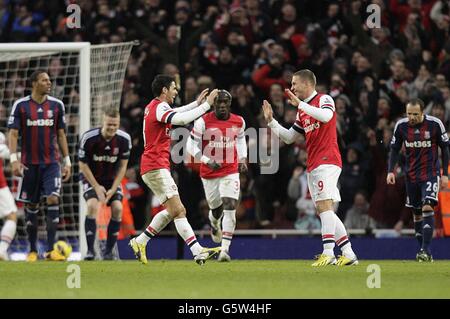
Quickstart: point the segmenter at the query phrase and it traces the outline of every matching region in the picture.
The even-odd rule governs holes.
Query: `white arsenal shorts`
[[[235,173],[229,175],[217,178],[210,179],[206,179],[202,178],[203,183],[207,202],[210,209],[214,209],[219,207],[223,204],[221,198],[226,197],[238,200],[240,192],[240,184],[239,173]]]
[[[143,180],[162,204],[171,198],[175,196],[179,196],[178,188],[170,173],[169,169],[156,169],[148,172],[141,176]]]
[[[2,187],[4,188],[0,188],[0,218],[3,218],[14,212],[17,212],[17,208],[13,196],[10,191],[8,187]]]
[[[340,193],[338,187],[338,180],[341,172],[341,168],[335,165],[329,164],[323,164],[312,170],[311,172],[307,173],[308,186],[312,199],[315,203],[318,201],[324,200],[331,199],[335,202],[340,202],[341,200]]]

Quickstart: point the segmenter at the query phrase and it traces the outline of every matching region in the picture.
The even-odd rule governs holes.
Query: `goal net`
[[[7,121],[14,101],[31,93],[31,84],[28,79],[31,74],[38,69],[42,69],[48,73],[52,82],[52,90],[50,94],[64,102],[66,114],[66,131],[73,168],[73,175],[68,183],[63,183],[61,191],[60,222],[58,230],[58,239],[65,240],[71,244],[74,252],[71,258],[78,260],[81,256],[80,252],[85,252],[84,227],[85,202],[80,192],[77,150],[80,135],[91,127],[101,125],[101,111],[104,106],[111,106],[120,107],[123,82],[128,61],[134,42],[100,45],[91,45],[87,43],[50,43],[0,44],[0,131],[7,134]],[[22,259],[28,251],[28,244],[23,207],[19,202],[17,234],[10,248],[11,259]],[[41,209],[38,215],[39,224],[38,233],[38,249],[41,254],[46,248],[46,227],[44,210],[46,205],[41,205]],[[12,177],[8,163],[3,166],[11,190],[15,193],[18,182],[16,177]]]

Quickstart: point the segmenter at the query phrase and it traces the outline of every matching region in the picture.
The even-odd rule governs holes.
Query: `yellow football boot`
[[[44,254],[45,260],[50,261],[65,261],[66,259],[60,252],[56,250],[51,250],[53,251],[47,252]]]
[[[324,254],[320,254],[322,255],[317,256],[317,261],[312,264],[311,266],[314,267],[319,267],[323,266],[332,265],[336,264],[336,258],[333,256],[326,255]]]
[[[33,252],[30,252],[27,256],[26,261],[29,262],[36,262],[38,260],[38,256],[37,252],[31,251]]]
[[[132,249],[137,259],[144,264],[147,264],[146,249],[146,245],[137,243],[137,242],[135,238],[132,238],[129,243],[129,245]]]
[[[353,258],[349,258],[345,256],[339,256],[339,257],[336,263],[337,266],[343,266],[358,265],[359,263],[356,257],[356,256]]]
[[[203,265],[206,261],[207,260],[220,253],[221,249],[221,247],[217,247],[213,248],[203,248],[199,254],[194,257],[195,262],[200,265]]]

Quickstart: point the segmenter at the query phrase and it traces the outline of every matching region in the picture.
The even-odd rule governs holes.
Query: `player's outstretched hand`
[[[62,174],[63,180],[61,181],[65,182],[69,181],[70,178],[72,173],[71,169],[72,167],[68,165],[64,165],[62,168]]]
[[[106,189],[101,185],[97,185],[99,186],[94,187],[94,189],[97,195],[99,201],[105,203],[106,203]]]
[[[388,173],[386,180],[387,184],[390,185],[394,185],[395,183],[395,174],[393,173]]]
[[[208,96],[209,89],[207,89],[209,88],[205,89],[201,92],[196,101],[198,106],[199,105],[202,104],[206,98],[207,94]]]
[[[296,96],[295,95],[290,89],[285,89],[285,93],[287,94],[289,98],[288,102],[292,105],[296,107],[300,104],[300,99]]]
[[[221,165],[213,160],[214,159],[210,159],[207,164],[209,168],[213,170],[217,170],[217,169],[221,168]]]
[[[447,189],[448,187],[448,176],[443,175],[441,179],[441,186],[440,184],[441,189]]]
[[[262,105],[264,117],[267,123],[270,123],[273,119],[273,112],[272,108],[270,104],[267,100],[264,100]]]
[[[239,172],[242,173],[246,173],[248,170],[247,164],[243,162],[244,163],[239,163],[238,168],[239,168]]]
[[[206,99],[208,103],[208,104],[212,106],[218,94],[218,89],[213,89],[215,90],[212,90]]]

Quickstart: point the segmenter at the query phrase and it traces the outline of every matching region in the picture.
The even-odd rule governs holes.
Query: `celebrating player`
[[[103,253],[103,259],[109,260],[113,260],[112,250],[116,242],[120,227],[122,215],[122,204],[123,194],[120,184],[124,176],[126,171],[131,148],[131,137],[125,132],[119,129],[120,123],[120,115],[118,109],[112,108],[107,108],[104,112],[103,123],[102,127],[92,129],[84,133],[80,140],[79,157],[80,163],[79,163],[82,174],[84,197],[87,203],[88,212],[85,221],[85,230],[88,250],[84,260],[92,260],[95,258],[94,247],[96,232],[96,218],[102,202],[111,207],[111,218],[107,230],[107,240],[105,249]]]
[[[358,264],[357,258],[353,251],[344,226],[342,222],[333,210],[333,203],[341,200],[337,185],[342,166],[341,157],[337,142],[335,105],[333,99],[328,95],[317,93],[315,89],[316,83],[316,77],[310,70],[304,69],[293,74],[291,90],[287,89],[286,92],[289,96],[291,104],[299,108],[295,123],[289,130],[281,126],[273,117],[273,112],[270,104],[265,100],[263,104],[264,116],[270,128],[286,143],[293,143],[301,132],[306,135],[306,144],[308,156],[307,163],[307,179],[310,192],[321,220],[321,227],[323,250],[317,261],[311,265],[315,267],[336,264],[340,266]],[[335,241],[341,249],[343,254],[337,261],[334,254]]]
[[[193,121],[208,111],[217,95],[217,90],[213,90],[208,96],[208,89],[203,90],[196,101],[181,107],[172,109],[169,104],[173,103],[178,91],[173,77],[166,75],[157,75],[152,83],[152,90],[155,97],[147,106],[144,115],[144,152],[141,159],[141,173],[143,180],[166,209],[157,214],[143,233],[130,241],[130,245],[138,259],[143,263],[147,263],[146,252],[146,245],[148,241],[163,229],[173,218],[177,231],[189,247],[197,263],[202,264],[208,259],[219,252],[220,248],[204,248],[198,243],[195,235],[186,217],[186,211],[180,199],[177,186],[170,173],[170,130],[172,125],[184,125]],[[206,96],[206,102],[202,102]]]
[[[65,260],[65,257],[58,253],[53,247],[59,222],[59,202],[61,183],[61,168],[59,163],[60,159],[58,144],[63,157],[62,177],[64,182],[69,181],[71,174],[71,164],[65,132],[65,121],[64,116],[65,110],[63,102],[49,95],[51,88],[51,81],[46,71],[38,70],[33,73],[30,78],[32,89],[31,95],[21,98],[14,103],[8,122],[9,136],[10,161],[12,166],[12,171],[15,176],[23,176],[18,192],[18,200],[25,203],[28,236],[30,243],[30,250],[26,261],[33,262],[38,259],[37,248],[37,231],[38,225],[37,216],[41,196],[46,197],[47,209],[47,251],[44,256],[48,260]],[[21,138],[21,163],[18,159],[17,148],[19,134]]]
[[[229,249],[236,224],[236,208],[239,197],[240,186],[239,171],[243,172],[247,170],[246,162],[247,154],[247,148],[244,134],[245,122],[243,118],[230,112],[232,96],[227,90],[220,90],[214,104],[214,111],[207,114],[195,121],[191,136],[188,140],[187,150],[197,159],[201,161],[200,172],[209,208],[209,217],[211,225],[211,233],[213,241],[221,244],[221,251],[218,257],[218,261],[230,261]],[[223,219],[221,224],[222,215]]]
[[[424,102],[419,99],[413,99],[406,106],[407,117],[400,120],[396,123],[391,143],[391,149],[389,157],[387,184],[395,184],[395,178],[394,169],[399,157],[399,152],[404,142],[406,157],[405,163],[407,200],[406,206],[412,208],[415,227],[415,234],[419,244],[419,250],[416,256],[418,262],[432,262],[433,260],[430,250],[430,246],[433,234],[434,222],[434,212],[433,207],[437,204],[438,198],[439,184],[444,190],[448,183],[448,163],[449,159],[448,144],[449,139],[443,124],[438,118],[423,114]],[[441,147],[443,176],[440,182],[440,166],[437,146]]]
[[[8,248],[10,244],[14,238],[16,232],[17,218],[17,208],[13,197],[9,189],[4,175],[3,168],[3,159],[9,158],[10,154],[6,142],[5,135],[0,131],[0,218],[5,219],[5,221],[0,234],[0,260],[9,260],[9,256],[7,252]]]

